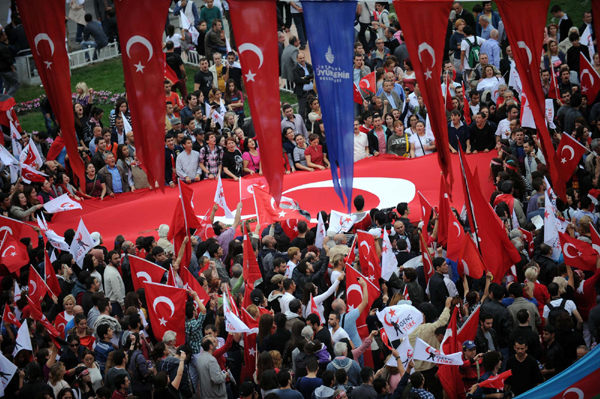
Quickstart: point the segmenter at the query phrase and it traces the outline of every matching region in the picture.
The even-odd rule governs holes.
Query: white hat
[[[100,245],[101,240],[101,236],[99,232],[92,232],[90,235],[94,242],[94,247]]]

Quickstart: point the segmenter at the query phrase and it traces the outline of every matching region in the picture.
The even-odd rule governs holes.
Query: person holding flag
[[[340,326],[346,331],[355,347],[360,346],[362,342],[358,333],[356,322],[367,306],[369,299],[369,294],[367,284],[364,279],[360,278],[359,277],[358,282],[362,290],[361,294],[362,300],[358,307],[348,310],[346,302],[341,299],[336,299],[332,305],[332,310],[340,315]],[[359,290],[355,283],[351,283],[347,281],[347,286],[346,293],[348,294],[352,288],[352,290]]]

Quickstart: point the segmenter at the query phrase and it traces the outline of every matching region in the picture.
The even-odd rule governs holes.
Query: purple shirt
[[[223,249],[223,259],[227,258],[229,244],[234,238],[235,237],[235,233],[234,229],[231,227],[221,232],[221,234],[217,237],[217,241],[219,244]]]

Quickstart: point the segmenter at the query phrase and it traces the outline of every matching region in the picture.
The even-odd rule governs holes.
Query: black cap
[[[240,397],[248,397],[253,395],[255,391],[255,386],[253,385],[255,384],[250,381],[245,381],[240,387],[239,394],[240,392]]]
[[[258,306],[259,306],[263,303],[264,299],[264,295],[261,290],[257,289],[253,289],[251,293],[251,299],[254,304]]]

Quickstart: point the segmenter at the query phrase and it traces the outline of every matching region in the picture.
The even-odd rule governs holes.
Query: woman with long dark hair
[[[226,88],[224,94],[225,103],[228,110],[233,111],[238,117],[238,126],[242,126],[245,118],[244,105],[244,99],[242,91],[238,87],[233,79],[229,79],[226,83]]]
[[[109,126],[111,130],[114,129],[117,117],[124,115],[126,119],[131,127],[131,119],[130,112],[127,99],[121,96],[115,103],[115,108],[111,112],[109,116]]]
[[[259,331],[256,340],[259,352],[263,352],[267,349],[264,347],[264,341],[267,336],[271,335],[274,325],[274,319],[273,315],[269,314],[263,314],[259,319]]]

